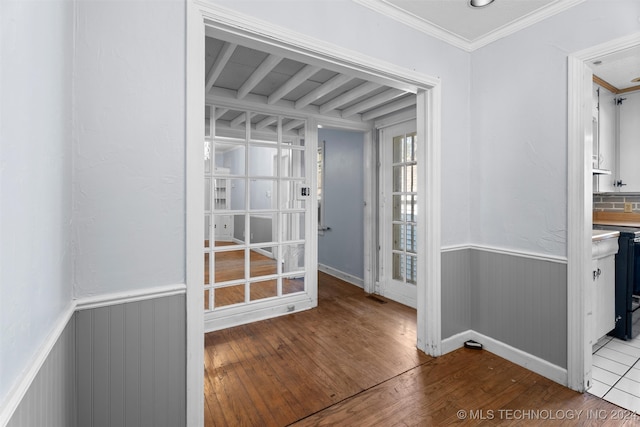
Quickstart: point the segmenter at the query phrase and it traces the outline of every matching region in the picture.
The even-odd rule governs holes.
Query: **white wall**
[[[576,51],[640,30],[640,2],[629,0],[606,1],[591,0],[478,50],[472,53],[471,94],[471,151],[472,163],[471,192],[472,196],[471,239],[474,244],[507,248],[519,251],[566,256],[567,224],[567,56]]]
[[[78,297],[185,282],[185,142],[185,3],[180,1],[139,2],[135,1],[82,1],[77,2],[77,21],[75,81],[76,135],[74,143],[74,200],[75,292]]]
[[[56,322],[61,318],[72,297],[71,230],[71,153],[72,126],[71,91],[73,19],[72,3],[65,1],[31,2],[19,1],[1,1],[0,6],[0,232],[0,414],[4,406],[9,390],[20,378]]]
[[[223,6],[274,24],[402,67],[442,79],[442,184],[442,210],[445,214],[442,219],[442,245],[447,246],[468,243],[470,234],[469,227],[470,203],[469,185],[471,161],[469,154],[469,123],[470,57],[468,53],[426,35],[368,9],[349,0],[308,0],[298,1],[276,0],[263,1],[257,0],[226,0],[215,2]]]

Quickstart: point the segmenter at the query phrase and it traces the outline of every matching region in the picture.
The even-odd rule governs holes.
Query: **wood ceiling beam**
[[[305,120],[291,120],[282,126],[283,131],[289,131],[295,128],[297,128],[305,124]]]
[[[237,44],[230,43],[226,42],[223,46],[220,52],[216,58],[213,64],[206,77],[205,82],[205,93],[209,92],[225,67],[231,56],[235,50],[237,46]]]
[[[353,77],[346,75],[342,74],[338,74],[320,86],[310,92],[306,95],[297,100],[294,105],[295,109],[300,109],[308,105],[319,98],[334,90],[338,88],[349,81],[353,79]]]
[[[310,65],[306,65],[297,73],[281,86],[272,93],[268,98],[267,103],[271,105],[275,103],[316,73],[321,69],[318,67],[312,66]]]
[[[242,99],[263,80],[266,75],[284,58],[274,55],[269,55],[256,69],[252,74],[238,90],[237,95],[237,99]]]
[[[408,96],[408,97],[400,99],[396,101],[388,103],[378,108],[374,109],[362,114],[362,120],[366,121],[374,119],[409,107],[416,105],[416,100],[415,96]]]
[[[320,106],[320,113],[323,114],[329,111],[334,110],[344,105],[381,87],[381,85],[373,82],[365,82],[359,86],[331,100]]]
[[[229,109],[227,108],[223,108],[217,107],[215,110],[215,118],[216,120],[223,116],[225,113],[229,111]]]
[[[264,128],[272,124],[277,121],[277,117],[273,116],[269,116],[256,124],[256,130],[259,130]]]
[[[388,89],[386,91],[365,100],[346,109],[342,111],[341,118],[346,118],[378,106],[385,103],[390,101],[400,96],[407,92],[397,89]]]
[[[246,113],[243,113],[239,115],[230,122],[230,126],[233,127],[237,127],[246,121]]]

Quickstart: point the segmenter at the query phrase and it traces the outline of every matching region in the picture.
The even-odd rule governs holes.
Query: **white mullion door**
[[[211,151],[209,157],[209,189],[211,193],[216,178],[226,180],[225,206],[216,206],[214,194],[205,199],[210,245],[204,248],[209,264],[209,279],[206,283],[205,330],[213,330],[315,306],[316,287],[314,258],[309,257],[311,251],[315,257],[315,235],[312,231],[313,195],[313,176],[308,176],[314,142],[307,136],[308,127],[303,120],[242,109],[220,108],[209,106]],[[231,232],[227,239],[215,239],[215,220],[223,216],[228,216]]]
[[[406,305],[416,308],[417,302],[417,224],[418,218],[417,205],[417,195],[418,191],[416,121],[409,121],[385,128],[380,131],[381,161],[380,187],[382,191],[381,206],[382,211],[380,228],[381,236],[381,255],[382,259],[381,290],[382,295]]]

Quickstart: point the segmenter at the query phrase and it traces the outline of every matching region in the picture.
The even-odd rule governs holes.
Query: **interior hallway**
[[[547,411],[576,414],[582,410],[579,421],[621,425],[619,420],[586,418],[602,409],[607,415],[620,408],[589,394],[580,394],[485,351],[461,349],[436,359],[425,355],[415,348],[416,326],[415,310],[375,296],[368,296],[359,288],[319,272],[319,304],[317,309],[205,334],[205,418],[207,426],[362,425],[445,425],[460,422],[458,410],[477,418],[464,420],[471,425],[522,424],[510,410]],[[553,425],[577,425],[577,418],[562,420],[554,419]],[[531,423],[550,425],[548,419]]]

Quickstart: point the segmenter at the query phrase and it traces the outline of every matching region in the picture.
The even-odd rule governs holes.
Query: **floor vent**
[[[388,302],[374,295],[369,295],[366,297],[380,304],[385,304]]]

